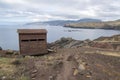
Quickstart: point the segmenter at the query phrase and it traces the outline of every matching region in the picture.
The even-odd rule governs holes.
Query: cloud
[[[4,20],[5,21],[27,21],[25,22],[34,21],[44,21],[48,20],[67,19],[72,19],[89,18],[96,18],[104,20],[109,20],[118,19],[120,16],[120,4],[119,6],[120,1],[118,0],[117,1],[111,0],[59,0],[61,1],[55,0],[0,0],[0,21]]]

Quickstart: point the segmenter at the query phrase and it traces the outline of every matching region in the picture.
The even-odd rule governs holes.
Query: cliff
[[[47,47],[55,49],[53,48],[73,48],[78,47],[76,48],[81,47],[91,47],[103,49],[114,50],[119,50],[120,52],[120,35],[114,35],[110,37],[101,37],[96,39],[92,41],[88,39],[86,40],[81,41],[79,40],[75,40],[71,38],[61,38],[61,39],[49,44],[49,46]]]
[[[64,27],[78,28],[84,28],[97,29],[109,29],[120,30],[120,20],[115,20],[117,21],[113,21],[99,22],[83,22],[73,23],[65,24]]]

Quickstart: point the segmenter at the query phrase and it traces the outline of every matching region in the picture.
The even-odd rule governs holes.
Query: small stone
[[[53,76],[49,76],[49,80],[56,80],[56,75],[51,75]]]
[[[33,70],[32,73],[37,73],[37,70]]]
[[[82,64],[80,64],[78,68],[81,72],[82,71],[85,70],[85,66]]]
[[[75,69],[73,73],[74,77],[75,76],[79,73],[78,69]]]
[[[53,52],[55,51],[51,49],[47,49],[48,52]]]
[[[56,70],[57,74],[61,73],[58,71],[57,71]]]
[[[49,80],[53,80],[53,76],[49,76]]]
[[[35,80],[35,78],[32,78],[32,80]]]
[[[6,78],[6,76],[4,76],[3,75],[2,80],[5,80]]]
[[[88,75],[85,77],[90,78],[93,76]]]
[[[90,71],[86,74],[91,75],[92,75],[92,72]]]
[[[37,74],[31,74],[31,76],[33,79],[36,75]]]
[[[64,60],[68,61],[72,61],[75,60],[74,56],[73,55],[69,55],[65,57],[67,58]]]

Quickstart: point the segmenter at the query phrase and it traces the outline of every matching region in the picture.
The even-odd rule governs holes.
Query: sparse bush
[[[11,55],[15,53],[13,52],[15,51],[11,50],[8,49],[6,53],[6,54]]]
[[[26,76],[22,75],[18,80],[30,80],[30,78]]]
[[[20,60],[15,60],[11,63],[14,65],[20,65],[21,64]]]

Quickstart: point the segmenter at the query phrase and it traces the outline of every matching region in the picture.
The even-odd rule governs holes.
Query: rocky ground
[[[76,48],[81,47],[89,47],[96,48],[105,49],[112,50],[116,50],[120,51],[120,35],[113,35],[115,36],[107,37],[101,37],[92,41],[88,39],[83,41],[77,40],[75,40],[71,38],[64,38],[64,37],[59,40],[56,41],[52,43],[48,44],[48,47],[53,49],[58,48],[71,48],[78,47]]]
[[[26,56],[25,58],[18,56],[10,58],[9,56],[3,57],[1,57],[0,63],[0,76],[1,80],[80,80],[119,80],[120,78],[120,68],[119,70],[120,62],[120,52],[116,51],[112,51],[89,48],[66,48],[61,49],[57,49],[56,52],[52,52],[48,54],[40,56]],[[7,73],[3,73],[3,71],[5,72]]]
[[[118,36],[106,37],[104,38],[102,37],[93,41],[88,40],[82,41],[75,40],[71,38],[62,38],[54,43],[48,44],[48,48],[50,48],[52,52],[47,53],[49,54],[38,56],[29,56],[23,57],[19,55],[19,52],[10,50],[4,51],[5,50],[0,50],[0,80],[120,80],[120,68],[119,70],[120,64],[120,51],[118,47],[120,46],[119,43],[118,45],[120,39],[120,35],[116,35]],[[112,44],[117,44],[117,47],[113,48]],[[103,43],[107,43],[108,44],[107,46]],[[99,43],[99,45],[101,44],[103,46],[98,46]]]

